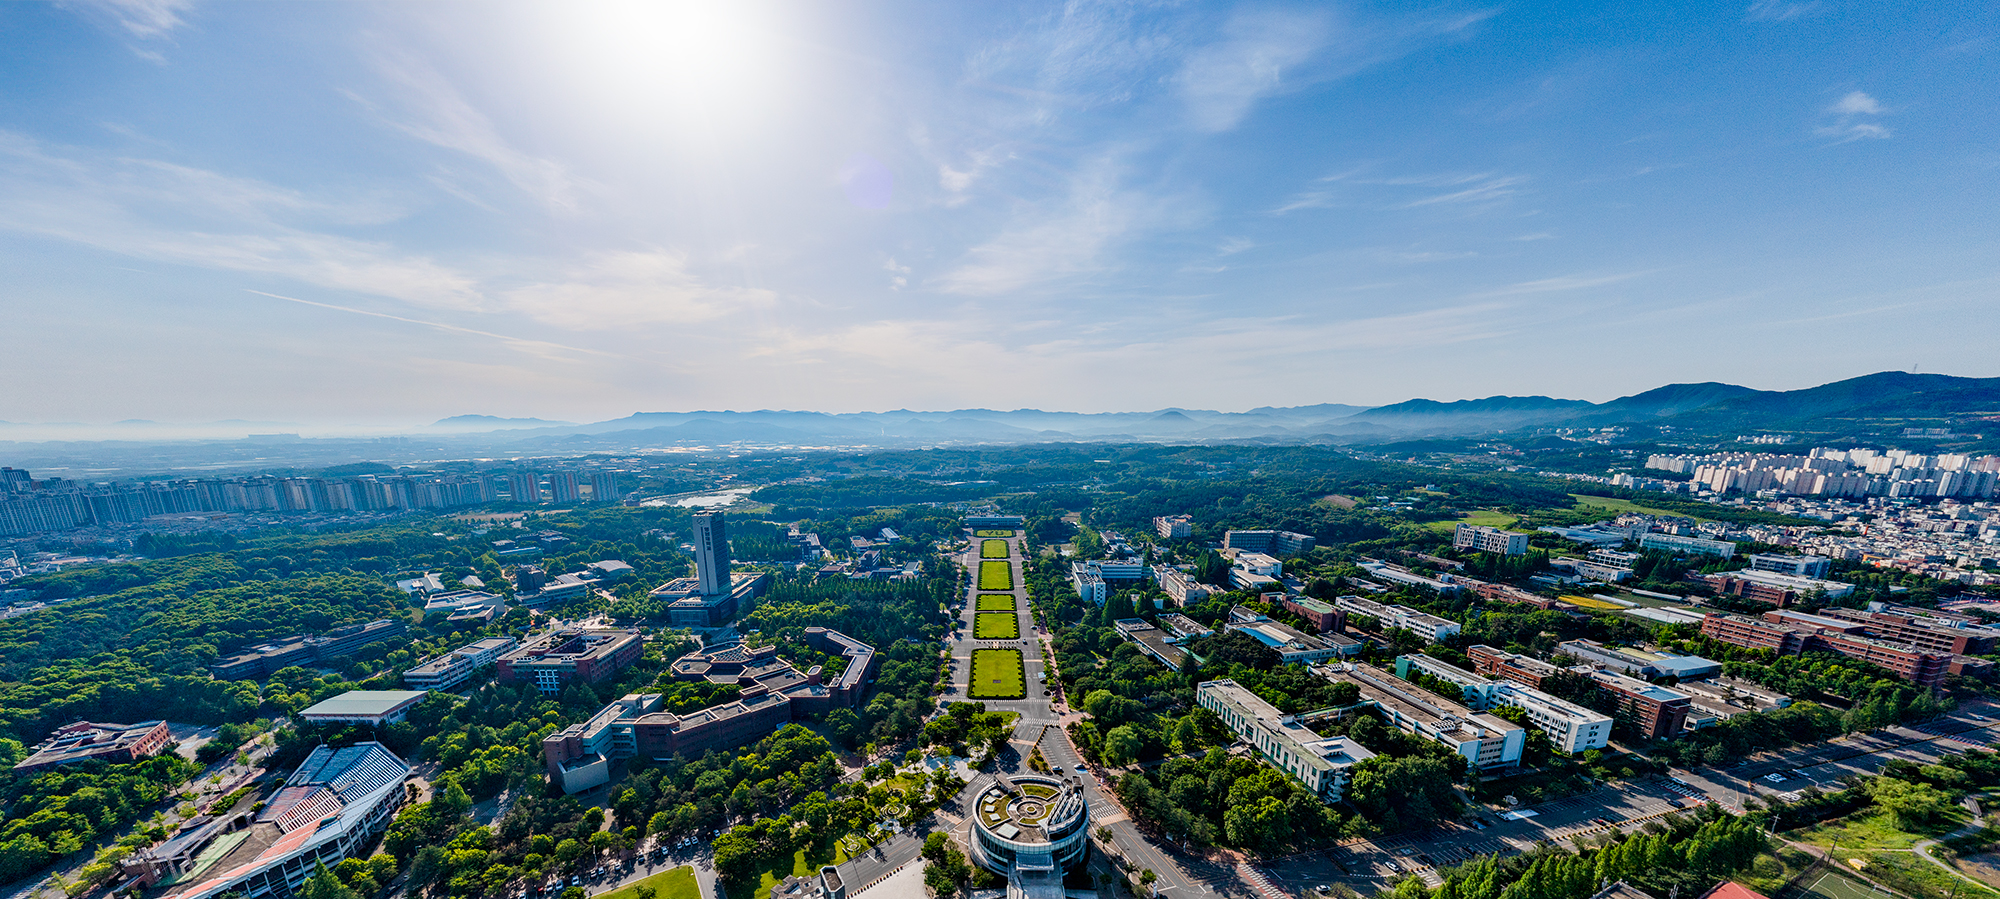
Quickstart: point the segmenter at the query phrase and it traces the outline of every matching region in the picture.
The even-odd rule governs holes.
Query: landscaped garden
[[[1010,561],[988,561],[980,562],[977,588],[984,591],[1006,591],[1014,589],[1014,582]]]
[[[1012,612],[987,612],[975,614],[974,635],[977,640],[1014,640],[1020,637],[1018,614]]]
[[[1016,533],[1010,529],[980,529],[975,531],[975,536],[979,538],[1010,538]]]
[[[970,699],[1019,699],[1025,697],[1026,687],[1022,651],[1015,649],[980,649],[973,652],[971,659],[971,682],[966,693]]]
[[[975,612],[1013,612],[1017,610],[1016,598],[1011,594],[981,594],[976,599]]]
[[[1003,539],[988,539],[981,542],[981,558],[986,559],[1006,559],[1010,557],[1010,553],[1007,541]]]

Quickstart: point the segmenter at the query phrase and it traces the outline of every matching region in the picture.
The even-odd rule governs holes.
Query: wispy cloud
[[[387,221],[398,216],[394,208],[375,198],[346,202],[314,198],[271,184],[158,161],[103,156],[51,147],[21,136],[0,132],[0,228],[61,239],[133,257],[223,270],[277,274],[324,287],[362,292],[435,308],[476,309],[484,305],[473,277],[419,255],[402,252],[385,243],[355,239],[317,229]]]
[[[1787,21],[1817,14],[1824,9],[1823,4],[1815,0],[1754,0],[1747,9],[1745,15],[1750,21]]]
[[[1526,192],[1531,179],[1523,175],[1510,175],[1491,172],[1455,173],[1397,176],[1366,176],[1362,170],[1351,170],[1316,179],[1312,186],[1273,210],[1271,214],[1280,215],[1304,209],[1327,208],[1344,204],[1406,209],[1453,204],[1476,205],[1498,203]],[[1389,197],[1383,197],[1378,189],[1369,200],[1357,199],[1358,189],[1388,188]],[[1412,190],[1422,190],[1426,195],[1410,198]]]
[[[1872,121],[1862,121],[1861,117],[1886,115],[1887,110],[1876,98],[1862,91],[1851,91],[1826,110],[1839,118],[1834,124],[1815,129],[1815,133],[1823,136],[1836,138],[1835,144],[1864,139],[1885,139],[1892,136],[1889,129]]]
[[[328,303],[309,300],[246,288],[248,293],[308,306],[417,325],[438,330],[494,339],[522,349],[537,351],[537,355],[546,355],[545,351],[550,349],[599,356],[611,356],[616,355],[601,350],[581,348],[545,341],[521,338],[445,323],[425,320]]]
[[[160,41],[169,39],[173,31],[186,24],[180,15],[192,9],[192,0],[67,0],[60,5],[81,11],[88,17],[104,24],[127,37],[143,41]],[[157,50],[142,44],[128,44],[128,48],[140,57],[156,63],[165,63],[165,56]]]
[[[1483,177],[1480,181],[1466,188],[1433,195],[1408,202],[1405,206],[1411,208],[1441,204],[1492,203],[1517,195],[1528,180],[1525,176],[1503,176],[1493,175]]]
[[[520,190],[558,213],[573,214],[579,212],[580,193],[595,186],[571,174],[562,163],[524,152],[502,137],[490,118],[473,106],[449,80],[425,63],[408,54],[384,53],[376,61],[377,72],[394,87],[398,113],[390,113],[374,102],[350,90],[349,96],[381,115],[386,123],[419,140],[464,154],[489,165]]]
[[[908,285],[908,277],[912,271],[910,267],[905,265],[899,265],[894,258],[888,258],[883,266],[885,270],[891,273],[890,284],[890,289],[899,290]]]
[[[1473,297],[1493,297],[1538,294],[1589,289],[1621,283],[1652,274],[1657,270],[1644,270],[1601,275],[1567,275],[1521,282],[1490,290],[1473,293]]]
[[[743,309],[768,307],[776,298],[769,290],[710,286],[691,272],[687,254],[654,250],[595,254],[565,272],[562,278],[505,291],[508,308],[546,323],[578,331],[611,330],[663,323],[700,324]]]
[[[1224,27],[1224,39],[1197,50],[1187,58],[1177,78],[1192,124],[1204,131],[1224,131],[1235,127],[1258,100],[1289,88],[1286,75],[1324,45],[1331,24],[1326,11],[1302,12],[1266,9],[1241,11]]]
[[[1071,179],[1067,196],[1054,203],[1023,208],[1013,224],[993,238],[967,251],[962,262],[937,280],[936,286],[948,292],[971,295],[996,295],[1104,268],[1103,252],[1142,219],[1156,227],[1170,225],[1171,215],[1151,198],[1119,189],[1117,165],[1107,157],[1089,163]]]

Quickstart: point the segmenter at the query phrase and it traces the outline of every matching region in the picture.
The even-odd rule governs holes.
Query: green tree
[[[342,883],[334,873],[321,864],[300,888],[300,899],[361,899],[360,894],[352,888]]]
[[[1104,764],[1115,767],[1129,764],[1136,760],[1143,746],[1143,742],[1137,731],[1130,725],[1121,725],[1113,728],[1105,734],[1100,754]]]

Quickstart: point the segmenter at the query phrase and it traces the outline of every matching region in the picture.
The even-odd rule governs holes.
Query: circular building
[[[1057,777],[1034,774],[1004,775],[979,795],[972,816],[972,859],[987,869],[1003,875],[1018,875],[1024,879],[1057,878],[1082,862],[1087,853],[1088,810],[1080,787]]]

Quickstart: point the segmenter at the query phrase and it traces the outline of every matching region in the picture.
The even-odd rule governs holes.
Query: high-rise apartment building
[[[557,503],[574,503],[581,501],[581,487],[578,473],[571,471],[555,471],[548,474],[551,501]]]
[[[731,592],[731,559],[723,513],[718,511],[694,513],[693,518],[694,543],[696,550],[696,573],[702,595],[727,594]]]
[[[538,503],[542,501],[538,474],[531,471],[515,472],[508,476],[509,491],[512,501],[520,503]]]
[[[591,480],[593,496],[593,500],[597,502],[613,502],[619,500],[621,496],[618,486],[617,472],[602,470],[597,470],[592,473]]]

